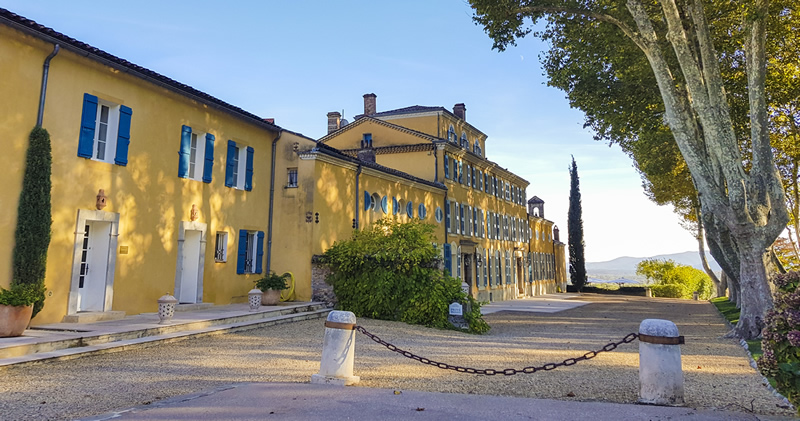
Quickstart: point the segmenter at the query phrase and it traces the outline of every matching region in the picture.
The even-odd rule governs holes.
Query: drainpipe
[[[270,196],[269,198],[268,221],[267,248],[266,273],[271,273],[271,257],[273,225],[274,200],[275,182],[276,149],[277,143],[282,135],[283,129],[279,129],[278,134],[272,143],[271,156]]]
[[[360,192],[359,181],[359,177],[362,171],[362,165],[358,164],[355,180],[356,189],[355,202],[355,218],[354,229],[359,229],[359,203]]]
[[[57,55],[60,49],[60,45],[55,43],[53,52],[48,55],[45,60],[43,64],[43,71],[41,88],[40,95],[39,107],[36,125],[40,127],[42,126],[46,94],[47,82],[48,80],[50,63],[51,59]]]

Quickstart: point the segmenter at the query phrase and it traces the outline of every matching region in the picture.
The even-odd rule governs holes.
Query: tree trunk
[[[717,296],[720,297],[724,297],[727,295],[728,285],[728,278],[727,274],[723,271],[721,273],[720,279],[720,283],[719,287],[717,291]],[[729,299],[730,301],[730,296]]]
[[[714,272],[709,267],[705,251],[705,238],[700,208],[699,205],[694,207],[698,226],[696,238],[698,242],[698,250],[703,268],[711,280],[717,293],[716,296],[723,296],[719,294],[720,288],[720,281]]]
[[[738,282],[732,277],[728,276],[727,279],[728,279],[729,299],[731,302],[735,304],[736,308],[741,308],[740,291]]]
[[[734,329],[734,336],[745,339],[754,339],[759,337],[764,326],[764,318],[767,310],[771,309],[773,302],[766,269],[771,263],[772,257],[768,250],[761,247],[759,239],[754,239],[747,243],[739,240],[739,255],[741,263],[740,274],[740,294],[741,311],[739,321]]]

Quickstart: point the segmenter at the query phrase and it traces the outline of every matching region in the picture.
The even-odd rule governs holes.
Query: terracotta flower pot
[[[22,335],[31,320],[33,306],[12,306],[0,305],[0,337],[14,337]]]
[[[264,306],[273,306],[278,304],[280,299],[280,290],[270,289],[264,291],[261,300],[261,304]]]

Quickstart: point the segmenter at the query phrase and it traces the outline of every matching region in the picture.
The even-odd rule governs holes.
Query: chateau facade
[[[52,236],[48,253],[45,307],[32,323],[53,323],[87,314],[133,314],[156,311],[156,299],[170,291],[183,303],[243,303],[255,280],[270,271],[294,274],[296,300],[311,301],[321,280],[312,262],[337,240],[348,238],[352,232],[383,218],[418,218],[435,225],[446,270],[468,283],[471,293],[480,300],[502,300],[565,289],[564,247],[552,222],[544,219],[542,200],[524,197],[528,182],[486,159],[486,135],[466,122],[464,104],[457,105],[452,112],[439,107],[415,107],[376,113],[374,95],[365,95],[365,114],[344,127],[335,112],[328,115],[329,133],[317,141],[173,80],[0,8],[0,64],[5,71],[0,83],[0,134],[5,152],[0,158],[7,175],[0,188],[0,287],[10,286],[15,226],[29,133],[37,123],[49,131],[52,145]]]

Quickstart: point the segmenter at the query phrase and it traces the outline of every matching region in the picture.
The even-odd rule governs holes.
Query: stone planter
[[[168,324],[174,316],[175,308],[178,301],[175,297],[168,293],[158,299],[158,305],[159,309],[158,314],[160,320],[159,324]]]
[[[280,299],[280,290],[270,289],[264,291],[261,300],[261,304],[264,306],[274,306],[278,304]]]
[[[12,306],[0,305],[0,337],[12,337],[21,336],[31,320],[33,306]]]

